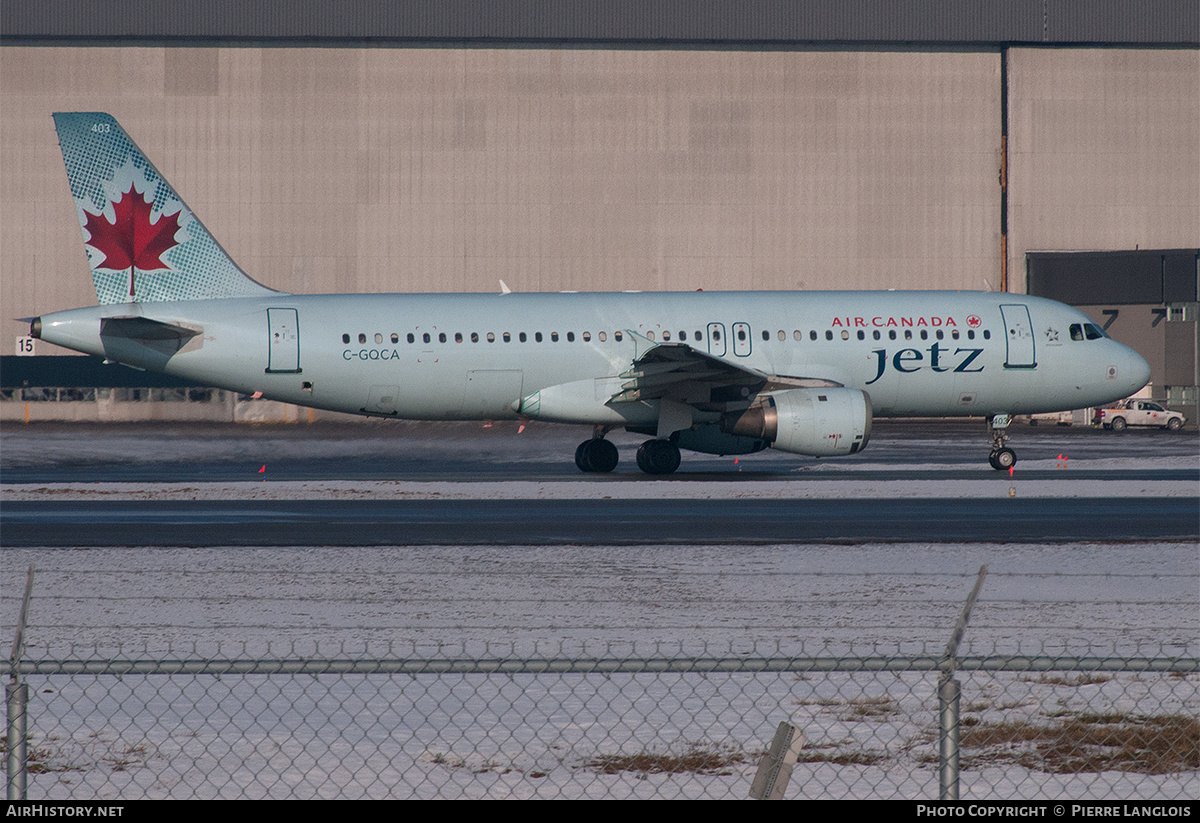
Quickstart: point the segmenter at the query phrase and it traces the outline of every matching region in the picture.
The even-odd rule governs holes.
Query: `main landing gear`
[[[603,438],[601,434],[591,439],[583,442],[576,448],[575,461],[578,468],[585,473],[607,473],[613,471],[619,462],[619,453],[617,447]]]
[[[681,461],[680,449],[668,440],[660,439],[651,439],[643,443],[639,448],[636,455],[638,467],[644,472],[648,474],[664,475],[672,473],[678,469]]]
[[[988,430],[992,445],[992,449],[989,458],[990,465],[996,470],[1007,470],[1016,464],[1016,453],[1005,445],[1008,440],[1007,428],[1010,422],[1010,417],[1006,414],[997,414],[987,418]]]
[[[598,427],[592,439],[580,443],[576,450],[575,461],[578,468],[585,473],[607,473],[613,471],[619,462],[618,448],[604,438],[605,429]],[[645,473],[659,475],[671,474],[678,469],[681,459],[679,448],[669,440],[659,439],[651,439],[642,444],[637,451],[636,458],[638,467]]]

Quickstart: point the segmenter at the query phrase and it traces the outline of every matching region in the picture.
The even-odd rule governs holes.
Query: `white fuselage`
[[[323,409],[410,419],[489,419],[520,416],[522,398],[555,386],[593,381],[567,420],[582,423],[642,422],[657,418],[655,403],[625,404],[617,413],[609,401],[633,361],[661,342],[681,343],[744,368],[771,375],[822,380],[867,392],[877,416],[941,416],[1034,413],[1098,405],[1125,397],[1142,387],[1150,375],[1147,364],[1135,351],[1106,337],[1085,338],[1071,329],[1092,322],[1078,310],[1047,300],[1009,293],[923,292],[770,292],[304,295],[108,305],[43,315],[39,335],[46,341],[195,382]],[[139,316],[196,330],[196,336],[178,350],[100,334],[100,318]]]

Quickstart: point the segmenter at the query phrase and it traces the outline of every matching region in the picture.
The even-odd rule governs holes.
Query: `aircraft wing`
[[[823,378],[786,376],[769,374],[699,350],[685,343],[654,343],[633,361],[630,369],[619,376],[626,381],[610,399],[610,403],[670,399],[700,408],[713,408],[730,403],[746,402],[760,392],[795,388],[836,387],[842,384]]]

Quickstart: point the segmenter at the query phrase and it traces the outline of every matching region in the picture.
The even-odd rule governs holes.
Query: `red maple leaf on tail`
[[[157,223],[150,223],[151,205],[140,192],[136,192],[131,182],[129,191],[114,203],[115,223],[110,223],[100,215],[95,215],[85,210],[87,220],[84,227],[90,234],[89,244],[105,255],[105,259],[97,268],[124,270],[133,267],[147,272],[169,268],[161,259],[162,254],[178,244],[174,238],[181,227],[178,221],[179,214],[161,215]]]

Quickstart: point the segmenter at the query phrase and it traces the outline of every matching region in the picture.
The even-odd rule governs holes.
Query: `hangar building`
[[[0,239],[0,299],[8,319],[95,303],[50,113],[100,109],[114,114],[247,273],[271,287],[294,292],[494,291],[502,279],[515,290],[922,289],[1028,290],[1030,261],[1045,252],[1167,252],[1184,273],[1141,314],[1127,309],[1109,330],[1118,338],[1163,349],[1154,376],[1156,395],[1194,406],[1196,398],[1196,249],[1200,247],[1200,7],[1192,0],[595,0],[494,0],[165,2],[152,0],[49,0],[0,6]],[[25,326],[5,324],[4,385],[34,385],[54,368],[48,344],[16,363]]]

